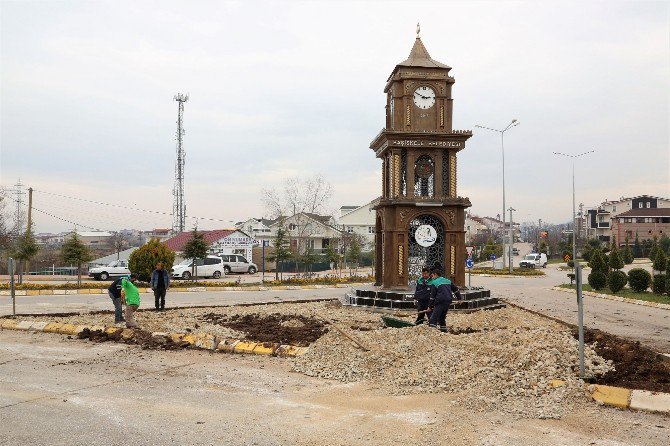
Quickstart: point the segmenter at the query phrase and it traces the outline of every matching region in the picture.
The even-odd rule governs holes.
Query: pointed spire
[[[442,68],[451,69],[451,67],[434,60],[431,58],[420,37],[420,25],[418,22],[416,32],[417,36],[415,42],[408,58],[404,61],[397,65],[397,67],[403,66],[408,67]]]

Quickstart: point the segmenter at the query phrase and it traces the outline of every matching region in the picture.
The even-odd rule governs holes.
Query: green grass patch
[[[629,288],[625,288],[617,293],[614,293],[607,288],[602,289],[597,291],[592,289],[590,285],[586,284],[583,284],[583,291],[591,291],[626,298],[634,299],[651,302],[666,304],[670,304],[670,297],[668,296],[655,294],[651,292],[643,292],[639,293],[634,291]],[[562,288],[575,289],[575,285],[564,284],[558,285]]]
[[[519,268],[514,268],[512,273],[510,273],[508,268],[500,270],[489,268],[474,268],[470,270],[472,274],[486,274],[500,276],[543,276],[546,274],[539,269]]]

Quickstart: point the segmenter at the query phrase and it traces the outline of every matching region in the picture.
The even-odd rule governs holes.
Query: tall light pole
[[[513,272],[513,264],[512,251],[511,246],[512,248],[514,240],[513,225],[513,216],[512,212],[517,210],[511,207],[507,210],[509,210],[510,216],[510,228],[509,232],[510,240],[509,261],[509,271],[511,275]]]
[[[583,317],[582,287],[581,266],[576,260],[576,246],[577,244],[575,226],[576,211],[575,204],[575,159],[590,153],[594,153],[594,150],[589,151],[574,155],[557,152],[552,152],[556,155],[564,156],[572,159],[572,201],[573,213],[572,217],[573,225],[573,257],[572,257],[576,282],[576,290],[578,310],[579,351],[579,370],[581,379],[585,377],[584,358],[584,340]]]
[[[519,125],[520,123],[517,119],[513,119],[505,128],[501,130],[495,129],[489,127],[478,125],[474,127],[481,128],[500,133],[501,137],[502,161],[502,204],[503,210],[502,214],[503,222],[503,235],[502,239],[503,247],[503,269],[505,266],[505,260],[506,256],[505,251],[505,233],[504,235],[505,227],[505,214],[506,210],[505,199],[505,174],[504,151],[504,133],[508,130],[514,127]],[[510,249],[511,252],[511,246]]]

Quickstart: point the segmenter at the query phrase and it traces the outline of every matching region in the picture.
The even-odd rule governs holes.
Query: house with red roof
[[[248,235],[244,232],[238,229],[218,229],[220,230],[197,231],[203,235],[205,240],[210,246],[210,254],[216,255],[227,254],[236,254],[244,256],[250,262],[252,262],[252,248],[256,245],[258,245],[258,241]],[[163,242],[169,248],[179,254],[192,236],[192,231],[185,231]]]

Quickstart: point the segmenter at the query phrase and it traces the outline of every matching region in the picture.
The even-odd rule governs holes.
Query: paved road
[[[243,303],[257,303],[321,299],[339,297],[344,294],[347,288],[323,288],[325,289],[295,290],[243,291],[180,292],[167,291],[166,307],[183,306],[192,306],[235,305]],[[99,310],[114,310],[108,294],[78,294],[76,295],[59,295],[17,296],[17,314],[53,313],[68,312],[85,312]],[[0,296],[0,316],[12,314],[12,305],[11,298],[4,296]],[[141,293],[141,308],[154,308],[154,296],[150,293]]]
[[[658,415],[617,410],[585,403],[574,408],[561,420],[520,420],[506,414],[471,412],[458,403],[456,394],[391,396],[361,383],[344,384],[291,372],[290,359],[223,354],[192,350],[170,352],[142,350],[135,346],[111,343],[96,344],[52,334],[5,331],[0,330],[0,431],[0,445],[165,445],[350,446],[385,445],[527,446],[588,445],[612,446],[627,445],[666,446],[670,437],[666,418]]]
[[[662,353],[670,353],[670,310],[660,309],[584,296],[584,322],[587,327],[597,328],[613,334],[636,340]],[[543,271],[548,275],[540,278],[503,278],[472,276],[472,286],[483,286],[491,289],[495,296],[505,299],[517,305],[552,316],[575,325],[577,321],[576,294],[550,290],[553,285],[570,282],[565,271],[560,271],[551,265]]]

